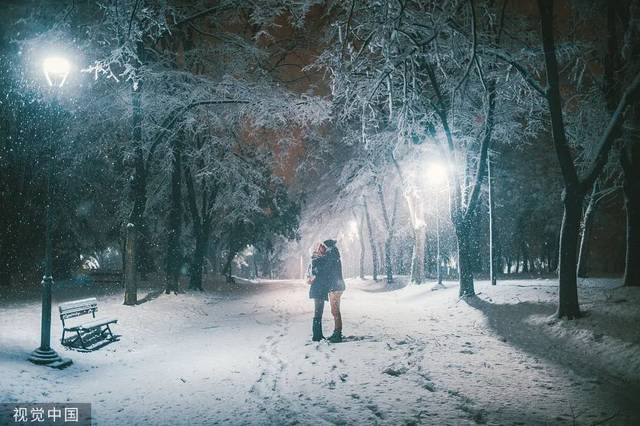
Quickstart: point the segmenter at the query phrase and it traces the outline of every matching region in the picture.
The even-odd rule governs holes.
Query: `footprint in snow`
[[[401,366],[390,366],[381,371],[385,374],[395,377],[397,377],[401,375],[406,373],[408,371],[407,367]]]
[[[348,342],[360,341],[364,341],[379,342],[379,340],[374,338],[375,337],[370,335],[358,336],[351,335],[349,336],[344,336],[342,341],[343,343]]]
[[[377,405],[373,404],[369,404],[365,406],[377,417],[381,419],[384,419],[384,413],[382,413]]]

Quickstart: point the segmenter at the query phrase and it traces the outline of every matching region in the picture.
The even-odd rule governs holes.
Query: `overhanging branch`
[[[146,164],[149,164],[157,147],[166,133],[172,128],[180,117],[188,111],[199,106],[210,105],[233,104],[249,104],[251,101],[239,99],[240,100],[205,100],[193,102],[183,107],[174,109],[164,121],[161,126],[162,128],[156,136],[151,146],[147,157]]]
[[[538,81],[535,80],[525,68],[514,58],[510,55],[498,49],[482,47],[478,50],[482,54],[489,55],[499,59],[511,65],[521,76],[526,83],[543,97],[547,97],[547,92]]]
[[[584,190],[590,188],[593,184],[602,170],[607,161],[609,153],[618,132],[617,130],[624,120],[624,114],[627,107],[636,100],[640,91],[640,71],[624,92],[609,122],[607,127],[598,144],[597,154],[595,159],[589,168],[587,173],[581,184]]]

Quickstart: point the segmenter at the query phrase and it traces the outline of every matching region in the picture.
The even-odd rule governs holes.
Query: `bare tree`
[[[551,117],[553,141],[562,174],[564,186],[562,201],[564,211],[560,239],[559,282],[559,303],[557,316],[572,319],[580,316],[577,289],[577,251],[583,200],[592,187],[607,161],[608,156],[625,115],[626,108],[636,101],[640,87],[640,74],[636,75],[633,80],[623,93],[604,131],[596,144],[596,154],[594,160],[588,165],[586,173],[581,177],[578,173],[575,161],[567,140],[562,107],[563,98],[561,92],[553,22],[554,14],[552,0],[538,0],[548,89],[544,91]]]

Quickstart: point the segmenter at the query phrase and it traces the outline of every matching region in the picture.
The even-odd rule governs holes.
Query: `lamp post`
[[[436,255],[437,261],[437,284],[442,285],[441,253],[440,240],[440,222],[439,193],[442,191],[440,186],[448,182],[446,167],[439,163],[434,163],[427,169],[430,180],[435,188],[436,218],[436,245],[437,251]]]
[[[50,346],[51,328],[51,295],[53,283],[52,270],[52,205],[53,153],[53,135],[49,135],[47,185],[46,214],[45,257],[45,269],[42,284],[41,344],[30,354],[29,361],[38,364],[45,365],[55,368],[63,368],[73,363],[69,358],[61,358]],[[43,70],[48,84],[52,92],[64,85],[70,70],[70,63],[62,57],[49,57],[43,61]]]
[[[440,234],[439,203],[439,191],[437,191],[435,196],[436,200],[436,228],[437,250],[436,256],[437,262],[437,283],[441,285],[442,283],[441,263],[440,244]]]
[[[494,216],[493,184],[492,176],[491,161],[490,154],[487,158],[488,184],[489,212],[489,240],[490,262],[490,280],[492,285],[496,285],[496,264],[495,260],[494,233],[495,229]]]

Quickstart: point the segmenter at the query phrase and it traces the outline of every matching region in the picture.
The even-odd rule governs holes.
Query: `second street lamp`
[[[64,368],[73,362],[69,359],[60,357],[50,346],[51,334],[51,296],[53,283],[52,270],[52,228],[53,224],[52,211],[52,187],[54,154],[53,149],[53,129],[48,138],[48,148],[47,153],[48,161],[47,184],[46,215],[45,256],[45,268],[42,285],[41,344],[32,352],[29,358],[31,362],[57,368]],[[51,95],[56,95],[55,91],[63,86],[71,69],[69,62],[61,57],[49,57],[43,61],[43,70],[48,84],[51,90]]]

